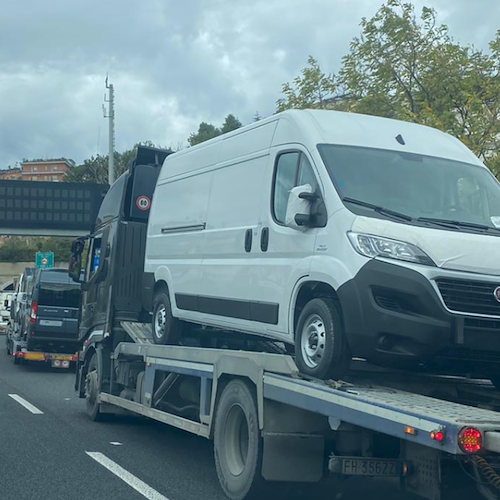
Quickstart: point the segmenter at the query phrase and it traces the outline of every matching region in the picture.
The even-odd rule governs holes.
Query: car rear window
[[[80,285],[72,280],[66,272],[42,271],[39,286],[38,303],[41,305],[59,307],[67,307],[78,308],[80,301]]]

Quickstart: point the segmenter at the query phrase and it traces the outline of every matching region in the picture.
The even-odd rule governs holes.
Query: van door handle
[[[251,251],[252,245],[252,229],[247,229],[245,235],[245,245],[244,243],[245,250],[247,253]]]
[[[267,227],[262,228],[260,245],[262,251],[265,252],[268,250],[269,238],[269,228]]]

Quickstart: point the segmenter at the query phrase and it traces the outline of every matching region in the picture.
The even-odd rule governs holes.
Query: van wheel
[[[241,380],[233,380],[224,388],[217,407],[214,428],[214,450],[216,469],[220,484],[226,496],[231,500],[241,500],[245,498],[256,498],[260,492],[264,481],[261,475],[262,443],[258,422],[257,405],[253,394],[247,383]]]
[[[349,367],[351,356],[345,335],[339,307],[331,298],[316,298],[307,303],[300,315],[297,326],[295,340],[296,363],[301,373],[321,379],[337,379],[343,376]]]
[[[181,327],[181,322],[177,319],[173,317],[168,292],[164,290],[161,290],[155,294],[153,301],[153,308],[152,327],[153,339],[155,344],[176,344],[180,341]]]

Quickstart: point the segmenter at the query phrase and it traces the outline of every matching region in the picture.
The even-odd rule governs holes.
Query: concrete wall
[[[0,285],[11,279],[20,275],[26,267],[34,267],[34,262],[22,262],[16,263],[4,262],[0,262]],[[56,263],[54,267],[60,267],[60,263]]]

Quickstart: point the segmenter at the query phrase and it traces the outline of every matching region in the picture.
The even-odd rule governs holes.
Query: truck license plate
[[[62,321],[52,320],[40,320],[40,324],[41,326],[56,327],[60,327],[64,324],[63,323]]]
[[[348,475],[376,476],[397,477],[401,476],[400,465],[398,461],[377,459],[347,458],[349,459],[343,459],[342,464],[342,473]]]

